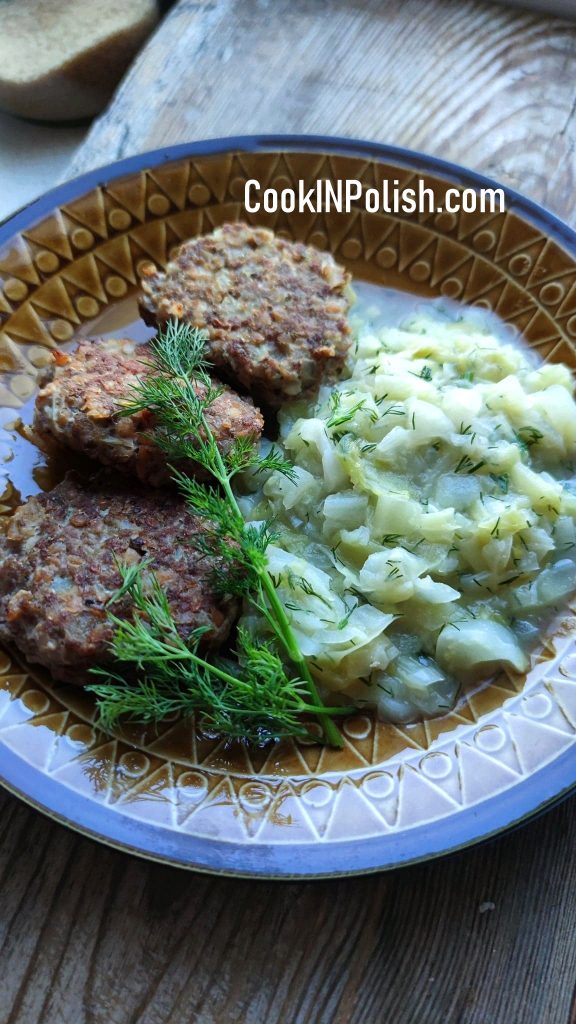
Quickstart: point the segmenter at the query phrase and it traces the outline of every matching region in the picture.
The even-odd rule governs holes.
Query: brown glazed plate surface
[[[0,780],[9,790],[57,820],[118,848],[171,864],[222,874],[273,878],[322,877],[375,871],[447,853],[515,825],[566,795],[576,783],[576,650],[573,637],[574,609],[569,608],[557,633],[544,636],[526,679],[503,675],[464,697],[449,715],[420,724],[396,728],[361,713],[345,722],[343,751],[288,743],[253,751],[196,735],[191,722],[167,721],[153,731],[130,727],[114,736],[104,735],[94,724],[94,704],[81,689],[52,683],[43,672],[0,648]],[[46,469],[14,431],[14,420],[27,416],[37,374],[53,348],[71,344],[79,334],[122,326],[135,318],[133,301],[140,265],[151,260],[162,266],[179,242],[233,219],[246,219],[331,251],[358,278],[429,297],[442,295],[493,310],[546,359],[576,365],[576,235],[554,217],[517,194],[508,192],[506,213],[398,215],[369,214],[357,207],[349,214],[246,214],[241,203],[247,178],[281,189],[303,180],[355,178],[376,189],[386,177],[405,185],[422,175],[441,201],[445,188],[495,186],[493,182],[428,157],[375,144],[316,137],[256,137],[196,143],[134,157],[57,188],[0,226],[0,514],[9,515],[18,498],[10,481],[21,481],[22,497],[46,483]]]

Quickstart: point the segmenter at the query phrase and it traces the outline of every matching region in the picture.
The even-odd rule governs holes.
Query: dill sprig
[[[326,423],[326,427],[330,429],[351,421],[354,417],[356,413],[363,409],[367,399],[363,397],[347,410],[341,411],[341,405],[342,393],[335,389],[330,396],[330,403],[332,410],[332,414]]]
[[[219,735],[264,742],[274,737],[311,735],[301,717],[304,712],[318,717],[326,743],[342,747],[341,735],[332,718],[346,710],[323,705],[267,566],[266,548],[274,537],[272,523],[250,524],[244,520],[232,488],[234,476],[249,469],[258,472],[276,470],[293,477],[293,468],[276,449],[261,457],[252,438],[236,438],[228,449],[220,450],[207,421],[206,412],[223,391],[210,379],[205,358],[205,335],[199,329],[171,320],[151,344],[147,372],[132,388],[132,399],[124,405],[120,414],[128,416],[146,410],[155,416],[154,442],[163,450],[169,462],[181,466],[193,461],[212,481],[205,485],[176,468],[171,472],[192,513],[204,520],[205,530],[195,541],[200,549],[221,559],[226,567],[214,581],[224,590],[246,599],[267,621],[272,631],[272,643],[255,643],[246,630],[238,629],[235,661],[208,659],[200,651],[205,630],[194,630],[186,642],[180,637],[164,592],[145,561],[134,567],[118,566],[123,584],[111,603],[127,593],[132,600],[133,618],[125,620],[108,613],[115,630],[111,648],[116,660],[135,675],[135,681],[102,669],[94,670],[107,681],[93,683],[101,723],[108,728],[126,715],[137,721],[155,722],[175,711],[199,714],[206,725]]]
[[[532,446],[538,444],[539,441],[543,439],[544,435],[540,430],[532,426],[521,426],[515,433],[515,441],[522,451],[528,452]]]
[[[111,614],[110,618],[115,627],[113,651],[116,660],[135,669],[135,682],[102,668],[94,671],[105,680],[90,686],[97,698],[101,725],[109,730],[125,717],[145,723],[155,722],[171,714],[198,715],[202,729],[230,738],[246,739],[261,745],[282,734],[309,739],[312,734],[301,715],[324,714],[323,706],[311,704],[306,681],[289,677],[279,656],[268,643],[255,644],[247,630],[238,629],[235,661],[224,659],[208,661],[201,651],[201,641],[208,627],[196,628],[185,642],[179,633],[164,592],[146,560],[138,566],[118,566],[123,583],[112,599],[113,603],[127,593],[131,598],[134,614],[132,619],[123,619]]]

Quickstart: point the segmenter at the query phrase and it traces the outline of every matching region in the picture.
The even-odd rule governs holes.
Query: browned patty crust
[[[110,341],[81,341],[76,351],[69,354],[56,353],[54,361],[41,376],[34,414],[34,430],[40,437],[51,439],[64,446],[84,453],[104,464],[134,475],[141,481],[157,486],[167,483],[170,475],[164,454],[153,441],[154,417],[146,411],[130,416],[118,415],[123,403],[130,399],[132,386],[148,372],[143,362],[151,357],[147,346],[137,346],[128,340]],[[263,418],[250,399],[242,398],[228,387],[208,409],[206,418],[221,450],[227,450],[235,437],[250,437],[257,441],[263,430]],[[198,384],[195,391],[200,395],[204,389]],[[191,464],[184,468],[193,471],[195,467]]]
[[[334,378],[342,368],[352,337],[347,319],[349,274],[327,254],[305,245],[278,238],[269,230],[234,222],[183,244],[163,273],[152,265],[143,271],[140,307],[145,322],[159,326],[174,317],[207,330],[209,358],[220,374],[246,388],[255,398],[275,407],[285,400],[314,390],[324,378]]]
[[[210,582],[211,572],[222,568],[215,558],[202,555],[193,544],[203,525],[187,511],[184,502],[170,492],[149,490],[109,479],[83,485],[69,478],[48,493],[32,497],[16,511],[9,524],[6,535],[0,534],[0,640],[16,645],[30,661],[45,665],[55,678],[80,684],[94,679],[87,671],[91,665],[109,663],[112,632],[104,606],[121,582],[115,559],[132,565],[147,555],[166,593],[180,632],[185,639],[196,626],[209,626],[214,644],[225,639],[236,613],[236,602],[216,595]],[[130,600],[124,597],[115,607],[120,616],[130,615]]]

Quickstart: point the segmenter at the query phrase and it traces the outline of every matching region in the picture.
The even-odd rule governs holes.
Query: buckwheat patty
[[[167,483],[170,476],[164,453],[154,444],[153,434],[155,423],[153,415],[146,411],[130,416],[119,416],[122,404],[134,396],[130,388],[149,371],[143,363],[151,357],[147,346],[135,346],[134,342],[116,339],[112,341],[82,341],[71,354],[56,353],[54,360],[40,378],[33,423],[35,433],[45,439],[51,439],[64,446],[84,453],[104,464],[134,475],[141,481],[157,486]],[[250,399],[242,398],[228,387],[208,409],[206,419],[222,451],[228,449],[235,437],[250,437],[257,441],[263,429],[263,418]],[[205,389],[197,384],[196,393],[201,395]],[[182,467],[194,472],[192,463]]]
[[[349,274],[334,262],[332,256],[300,243],[287,241],[266,229],[238,223],[225,225],[210,234],[185,242],[163,272],[152,265],[142,271],[140,309],[145,322],[159,326],[173,317],[207,330],[209,358],[219,373],[249,391],[258,400],[272,406],[315,390],[322,380],[335,378],[341,370],[352,339],[347,314],[350,303]]]
[[[204,527],[172,492],[147,490],[135,484],[130,487],[117,478],[81,484],[70,477],[50,492],[32,497],[12,516],[6,534],[0,534],[0,639],[19,648],[29,661],[45,665],[56,679],[77,683],[90,682],[89,667],[111,662],[110,643],[113,633],[104,605],[122,583],[115,560],[132,565],[149,555],[152,567],[166,593],[181,636],[187,637],[196,626],[208,626],[207,642],[215,645],[225,640],[236,613],[236,601],[215,594],[211,581],[214,571],[223,571],[217,558],[201,554],[193,542]],[[130,599],[125,597],[114,606],[122,618],[130,614]]]

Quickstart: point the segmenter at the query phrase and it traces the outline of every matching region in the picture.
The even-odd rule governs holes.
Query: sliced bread
[[[104,107],[125,70],[159,19],[157,0],[20,0],[0,0],[0,108],[24,117],[45,120],[74,120],[94,115]]]

